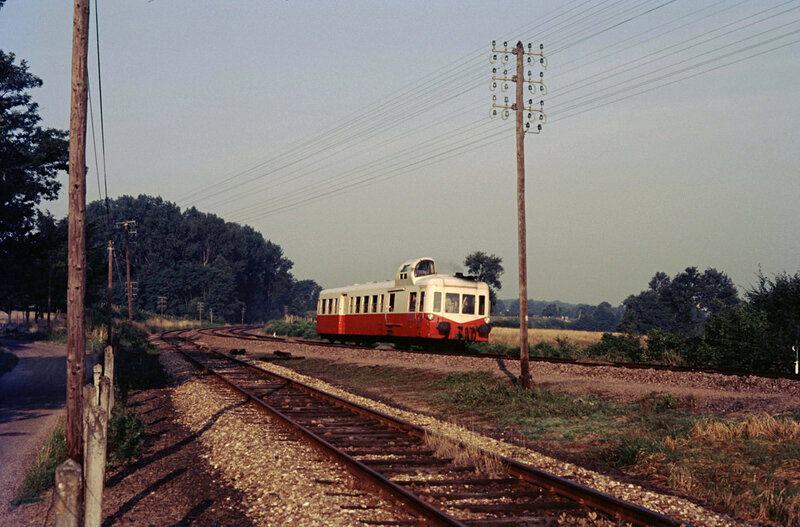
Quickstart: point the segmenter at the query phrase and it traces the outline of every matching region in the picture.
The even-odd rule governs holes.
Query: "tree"
[[[0,274],[0,303],[4,309],[30,305],[36,298],[35,289],[47,281],[47,274],[36,273],[34,262],[38,254],[37,241],[33,237],[37,220],[37,205],[43,200],[51,200],[57,197],[59,186],[56,176],[59,171],[67,168],[68,154],[67,132],[39,127],[38,106],[27,91],[42,85],[42,80],[29,73],[26,61],[15,64],[15,55],[0,50]]]
[[[15,54],[0,51],[0,182],[0,244],[10,239],[20,239],[30,233],[34,226],[36,217],[36,206],[43,200],[56,199],[60,185],[56,178],[58,171],[67,169],[68,151],[67,132],[39,126],[38,104],[34,102],[27,90],[41,86],[42,80],[28,72],[26,60],[15,65]]]
[[[649,283],[649,288],[638,295],[631,295],[624,301],[625,311],[618,327],[619,331],[646,333],[654,329],[658,329],[685,336],[700,334],[704,321],[726,308],[740,303],[734,284],[729,277],[713,268],[707,269],[701,274],[696,267],[688,267],[682,273],[678,273],[672,280],[663,272],[656,273]]]
[[[479,281],[485,282],[489,287],[490,302],[493,307],[497,300],[497,290],[501,289],[501,283],[499,278],[503,273],[502,258],[495,255],[488,255],[484,252],[480,251],[475,251],[467,256],[464,261],[469,273],[477,277]]]

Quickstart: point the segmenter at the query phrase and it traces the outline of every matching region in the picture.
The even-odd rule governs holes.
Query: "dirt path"
[[[0,344],[18,356],[20,360],[13,370],[0,377],[0,468],[0,511],[6,511],[24,477],[27,467],[63,412],[66,389],[66,346],[43,342],[30,342],[11,340],[0,340]]]

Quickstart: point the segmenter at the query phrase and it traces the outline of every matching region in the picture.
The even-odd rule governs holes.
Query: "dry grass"
[[[143,322],[143,325],[151,332],[155,333],[180,329],[190,329],[200,327],[200,324],[198,320],[175,319],[168,317],[150,317]]]
[[[436,457],[447,459],[452,459],[455,465],[475,465],[476,473],[491,477],[503,477],[507,474],[503,464],[497,456],[464,442],[437,434],[426,433],[424,440],[426,446],[433,450]]]
[[[748,415],[743,421],[735,423],[726,423],[718,421],[700,421],[689,431],[689,437],[698,442],[711,443],[729,442],[734,440],[757,439],[776,441],[800,441],[800,421],[787,418],[776,418],[768,414],[760,414],[756,415]]]
[[[559,340],[566,340],[571,344],[580,348],[584,348],[601,340],[603,332],[584,331],[560,329],[528,329],[529,341],[529,345],[534,346],[541,342],[549,344],[556,345]],[[515,328],[493,327],[490,334],[489,339],[490,344],[501,344],[511,346],[519,346],[519,329]]]

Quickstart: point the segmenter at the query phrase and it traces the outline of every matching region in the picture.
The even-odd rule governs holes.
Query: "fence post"
[[[114,406],[115,402],[114,388],[115,384],[114,369],[114,354],[112,346],[106,346],[104,353],[104,374],[111,382],[111,386],[109,396],[109,415]]]
[[[104,483],[106,456],[107,422],[108,417],[105,409],[100,406],[95,405],[88,411],[88,422],[86,426],[88,433],[86,440],[87,450],[84,493],[85,509],[84,515],[85,527],[99,527],[102,519],[102,498]]]
[[[102,373],[103,366],[99,364],[95,364],[93,368],[93,382],[95,389],[95,398],[96,404],[99,404],[100,390],[100,380]]]
[[[102,376],[100,380],[100,393],[99,406],[104,409],[107,417],[110,417],[111,409],[110,403],[111,397],[111,387],[112,383],[106,376]]]
[[[88,415],[90,410],[97,402],[95,397],[96,393],[96,388],[90,384],[85,384],[83,387],[83,414],[82,419],[83,427],[82,425],[83,448],[83,461],[84,465],[83,467],[84,475],[86,470],[87,448],[88,429],[87,426],[89,419]]]
[[[56,527],[79,527],[80,515],[80,495],[82,487],[82,477],[80,465],[72,459],[68,459],[56,468],[55,478],[56,496],[56,502],[55,511],[56,519],[55,523]]]

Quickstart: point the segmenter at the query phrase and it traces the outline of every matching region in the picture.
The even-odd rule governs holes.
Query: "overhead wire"
[[[694,68],[700,67],[709,64],[715,60],[719,60],[726,57],[745,51],[748,49],[752,49],[752,46],[741,50],[737,50],[730,53],[726,54],[721,57],[716,57],[707,61],[702,62],[704,63],[694,65],[689,68],[685,68],[680,70],[680,72],[684,72]],[[691,75],[688,77],[692,77],[704,73],[708,71],[712,71],[714,69],[719,69],[719,67],[723,67],[726,65],[722,65],[717,67],[709,69],[709,70]],[[741,42],[747,39],[743,39],[734,43],[730,43],[717,49],[722,49]],[[756,46],[760,46],[773,41],[776,39],[771,39],[768,41],[763,42],[753,45]],[[628,89],[635,89],[642,86],[641,84],[637,84]],[[784,38],[794,33],[790,33],[786,35],[782,35],[775,38]],[[284,210],[291,205],[284,205],[280,210]],[[661,78],[657,79],[649,82],[656,82],[657,80],[661,80]],[[621,100],[628,97],[624,97],[616,100]],[[764,52],[768,52],[772,50],[768,50]],[[686,60],[678,62],[681,63]],[[681,79],[674,81],[677,82]],[[571,115],[567,117],[573,117]],[[749,39],[753,37],[748,37]],[[569,109],[574,109],[573,107]],[[708,53],[704,53],[703,55]],[[775,49],[779,48],[777,47]],[[779,46],[780,47],[784,46]]]

